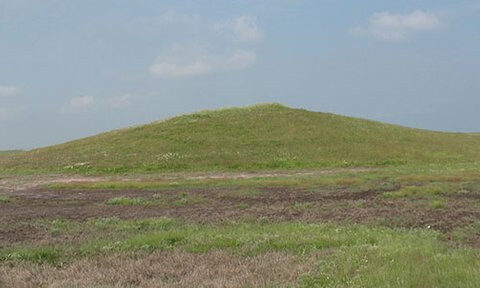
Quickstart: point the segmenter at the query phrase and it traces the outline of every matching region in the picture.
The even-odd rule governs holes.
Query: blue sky
[[[188,112],[231,106],[241,106],[264,102],[279,102],[290,106],[367,118],[414,127],[447,131],[480,131],[480,1],[427,1],[405,0],[400,1],[284,0],[189,1],[65,0],[0,0],[0,150],[17,148],[28,149],[62,142],[117,128],[144,123]]]

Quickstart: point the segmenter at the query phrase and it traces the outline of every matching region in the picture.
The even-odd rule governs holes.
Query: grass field
[[[0,285],[7,287],[477,287],[480,280],[480,175],[476,166],[462,165],[442,169],[396,168],[324,170],[286,174],[275,172],[268,174],[191,174],[145,175],[130,179],[118,177],[69,179],[5,178],[0,203]]]
[[[0,153],[0,287],[330,287],[480,287],[480,135],[430,132],[329,114],[317,113],[274,105],[261,105],[247,108],[202,112],[134,128],[120,130],[60,145],[24,152]]]

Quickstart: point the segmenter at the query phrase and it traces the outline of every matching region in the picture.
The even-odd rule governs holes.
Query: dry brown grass
[[[306,262],[295,256],[282,253],[268,253],[251,257],[242,257],[234,256],[218,251],[205,254],[193,254],[176,251],[158,252],[150,254],[120,254],[104,257],[78,260],[62,268],[57,268],[50,265],[39,265],[23,263],[12,268],[5,265],[0,266],[0,287],[11,288],[27,288],[47,287],[51,288],[80,287],[213,287],[293,287],[301,275],[312,272],[314,260]]]

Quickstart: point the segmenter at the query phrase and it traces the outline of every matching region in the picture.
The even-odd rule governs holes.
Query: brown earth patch
[[[447,197],[448,202],[444,208],[438,209],[431,208],[428,201],[408,198],[396,199],[385,199],[381,194],[387,190],[379,190],[351,191],[346,189],[324,190],[307,190],[288,188],[268,188],[252,195],[244,194],[238,189],[231,188],[193,189],[179,189],[159,191],[143,191],[131,190],[119,191],[105,190],[101,191],[87,190],[82,191],[62,190],[51,190],[35,188],[16,192],[14,201],[0,204],[0,248],[19,242],[45,242],[55,241],[48,232],[31,225],[33,221],[44,220],[64,219],[76,221],[85,221],[92,218],[117,217],[121,219],[133,219],[164,216],[178,218],[187,222],[200,223],[218,223],[224,221],[262,219],[273,222],[286,221],[357,223],[375,223],[395,227],[431,228],[446,232],[456,228],[465,226],[480,220],[480,214],[476,192],[464,194],[460,197]],[[151,205],[105,205],[106,200],[120,196],[152,199],[155,194],[166,201]],[[196,200],[178,204],[179,194],[184,194],[186,198]]]

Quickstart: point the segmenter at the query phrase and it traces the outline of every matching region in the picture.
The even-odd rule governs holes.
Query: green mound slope
[[[277,104],[270,104],[195,113],[132,128],[118,130],[63,144],[14,154],[0,156],[0,171],[67,171],[105,173],[158,171],[196,171],[229,170],[292,169],[357,166],[374,166],[385,165],[477,162],[480,158],[480,134],[444,133],[414,129],[354,118],[290,108]]]

